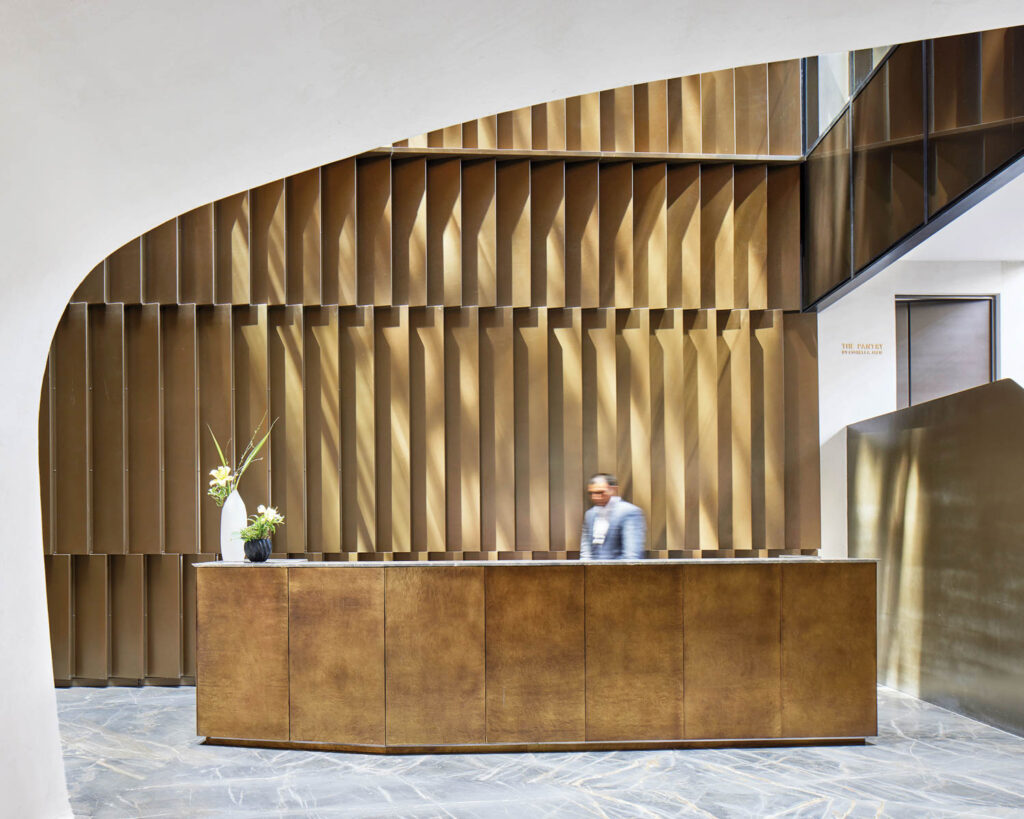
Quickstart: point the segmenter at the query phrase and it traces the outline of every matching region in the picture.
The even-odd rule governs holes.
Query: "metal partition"
[[[849,555],[879,559],[879,681],[932,702],[1019,733],[1024,733],[1024,699],[1021,694],[1024,665],[1024,442],[1024,389],[1011,380],[1002,380],[848,426]]]

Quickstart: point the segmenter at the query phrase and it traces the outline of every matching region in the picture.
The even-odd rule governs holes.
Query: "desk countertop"
[[[786,565],[804,563],[824,564],[843,563],[877,563],[877,559],[853,558],[841,559],[804,556],[788,556],[769,558],[710,558],[688,559],[652,559],[637,561],[617,560],[613,561],[603,560],[586,561],[576,560],[477,560],[455,561],[404,560],[390,561],[309,561],[302,559],[269,560],[262,563],[211,561],[194,564],[197,568],[260,567],[346,568],[443,567],[525,567],[597,565],[608,566],[696,565],[779,564]]]

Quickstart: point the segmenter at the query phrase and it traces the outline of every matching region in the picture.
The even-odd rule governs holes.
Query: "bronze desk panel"
[[[291,739],[295,741],[328,742],[339,736],[351,737],[353,742],[361,744],[384,744],[385,721],[384,569],[368,569],[345,577],[345,583],[339,583],[328,573],[311,568],[293,568],[289,570],[291,722]]]
[[[582,566],[486,568],[486,639],[487,743],[583,741],[585,737],[584,614],[584,570]]]
[[[686,747],[695,745],[855,741],[875,734],[875,563],[867,561],[650,561],[627,563],[427,564],[205,564],[198,569],[198,729],[211,743],[354,750],[384,753]]]
[[[269,567],[260,571],[197,571],[197,730],[201,735],[240,739],[257,737],[268,740],[289,740],[289,698],[288,657],[289,651],[288,568]]]

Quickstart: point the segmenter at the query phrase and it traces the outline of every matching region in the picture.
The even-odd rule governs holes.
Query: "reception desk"
[[[285,561],[262,564],[203,563],[197,567],[197,730],[207,743],[388,753],[639,748],[857,741],[876,733],[876,562],[781,558],[744,561],[345,563]]]

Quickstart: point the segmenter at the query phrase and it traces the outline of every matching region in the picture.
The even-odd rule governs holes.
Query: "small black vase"
[[[246,557],[250,562],[255,563],[265,562],[269,557],[271,553],[271,541],[268,537],[263,539],[251,540],[244,542],[244,552]]]

